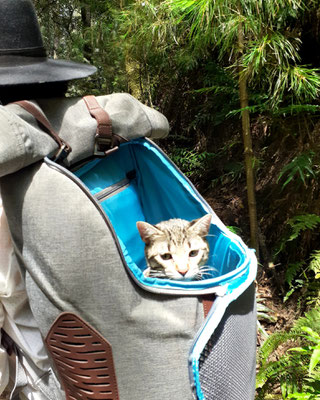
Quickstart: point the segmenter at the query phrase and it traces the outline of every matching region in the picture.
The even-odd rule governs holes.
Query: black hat
[[[70,80],[84,78],[96,72],[96,68],[91,65],[69,61],[48,59],[47,57],[34,7],[31,0],[0,0],[0,86],[70,81]]]

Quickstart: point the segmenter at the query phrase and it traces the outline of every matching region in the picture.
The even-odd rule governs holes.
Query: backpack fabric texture
[[[253,285],[257,264],[254,252],[246,247],[242,240],[227,229],[190,182],[151,139],[165,138],[169,129],[168,122],[162,114],[143,105],[127,93],[97,97],[98,105],[110,115],[113,133],[124,139],[117,150],[105,157],[93,157],[97,124],[82,99],[50,99],[33,103],[48,119],[55,130],[72,148],[71,153],[60,163],[52,160],[57,151],[57,144],[27,111],[16,104],[0,107],[0,123],[3,133],[0,137],[0,160],[1,192],[15,249],[25,280],[31,307],[44,338],[53,345],[50,352],[67,398],[86,399],[155,400],[162,398],[180,400],[196,399],[249,400],[254,398],[256,331],[255,293]],[[195,219],[207,213],[213,213],[209,239],[211,272],[204,280],[187,282],[145,277],[144,245],[135,227],[136,221],[143,220],[154,224],[170,218]],[[98,392],[99,381],[103,374],[96,375],[91,384],[68,373],[74,368],[85,371],[85,338],[91,336],[91,345],[96,345],[110,362],[115,375],[111,377],[113,390],[107,390],[108,383]],[[62,339],[79,328],[83,329],[78,343]],[[203,299],[215,299],[206,317],[203,311]],[[64,359],[61,355],[78,346],[84,349]],[[93,362],[103,364],[104,358],[97,356]]]

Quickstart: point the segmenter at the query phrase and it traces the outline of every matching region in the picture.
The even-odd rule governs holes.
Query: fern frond
[[[307,287],[307,291],[305,295],[305,303],[307,307],[312,308],[320,309],[320,279],[313,279],[312,281],[311,279]]]
[[[294,157],[290,163],[283,167],[278,177],[277,183],[284,177],[287,177],[286,181],[282,185],[282,189],[293,180],[298,178],[300,182],[301,182],[305,185],[307,179],[316,177],[316,172],[314,169],[314,158],[315,154],[312,150],[308,152],[299,154],[298,156]]]
[[[278,361],[274,361],[267,364],[267,366],[263,367],[260,368],[256,376],[256,388],[262,388],[269,379],[273,377],[276,377],[282,369],[281,365]]]
[[[266,399],[265,395],[280,385],[282,397],[284,399],[295,399],[318,400],[320,393],[320,386],[319,382],[320,374],[320,312],[319,308],[314,308],[297,320],[290,332],[278,332],[268,337],[262,346],[259,354],[260,368],[257,375],[257,380],[258,398]],[[285,345],[278,354],[276,351],[281,344]],[[272,355],[271,361],[267,360]],[[274,361],[275,357],[280,359]]]
[[[320,400],[320,395],[319,395],[312,393],[309,392],[305,393],[300,393],[296,392],[291,394],[286,398],[294,400]]]
[[[285,295],[283,300],[284,304],[294,292],[304,287],[305,285],[305,280],[303,279],[295,279],[293,283],[292,281],[291,287],[287,293]]]
[[[286,394],[295,390],[299,377],[306,375],[307,371],[307,367],[301,363],[299,358],[295,359],[289,356],[285,355],[276,361],[271,361],[266,364],[261,366],[257,374],[256,383],[256,389],[261,388],[265,385],[267,381],[275,383],[278,382],[281,386],[285,384],[285,388],[286,389],[282,388],[282,392]]]
[[[316,308],[314,308],[307,312],[304,316],[299,318],[295,323],[293,327],[292,331],[298,334],[298,332],[302,332],[302,327],[307,327],[320,334],[320,310]]]
[[[282,107],[277,109],[272,113],[275,115],[292,115],[300,113],[316,113],[320,111],[320,106],[318,105],[304,104],[297,104],[293,105],[290,105],[286,107]]]
[[[315,273],[315,279],[320,279],[320,250],[315,250],[311,255],[311,260],[309,266],[307,267]]]
[[[296,337],[296,333],[284,332],[277,332],[266,339],[266,340],[261,347],[258,354],[258,359],[261,365],[262,366],[266,363],[271,354],[282,344]]]
[[[286,281],[289,285],[291,288],[293,280],[303,267],[305,264],[305,262],[304,261],[300,261],[298,262],[289,264],[287,270],[286,269],[285,279]]]
[[[290,219],[288,222],[292,230],[292,234],[291,235],[287,241],[291,241],[296,239],[300,234],[302,231],[315,229],[320,223],[320,216],[313,214],[301,214],[303,215],[298,215]]]

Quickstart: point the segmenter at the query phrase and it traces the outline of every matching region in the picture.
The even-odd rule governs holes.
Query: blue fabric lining
[[[214,214],[208,239],[210,247],[210,255],[207,264],[215,269],[205,280],[188,282],[149,278],[145,278],[142,272],[146,267],[144,255],[144,246],[136,227],[136,221],[143,220],[153,224],[172,218],[181,218],[189,220],[199,218],[211,210],[185,177],[177,169],[161,150],[146,139],[139,139],[121,145],[118,151],[105,158],[92,161],[75,173],[89,189],[94,196],[102,190],[123,180],[129,171],[136,170],[136,177],[130,181],[129,186],[101,202],[101,206],[110,220],[117,235],[128,266],[135,277],[142,284],[150,287],[169,288],[207,288],[223,284],[241,274],[248,267],[246,249],[240,240],[225,229],[221,229],[221,222]]]

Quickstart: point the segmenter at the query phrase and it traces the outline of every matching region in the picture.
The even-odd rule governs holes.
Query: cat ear
[[[210,228],[212,218],[212,214],[206,214],[206,215],[198,219],[194,220],[190,222],[190,229],[194,232],[200,236],[204,237],[204,236],[208,235]]]
[[[155,226],[143,221],[137,221],[136,225],[142,240],[147,244],[149,244],[150,240],[150,238],[156,235],[162,234],[162,232],[157,228]]]

